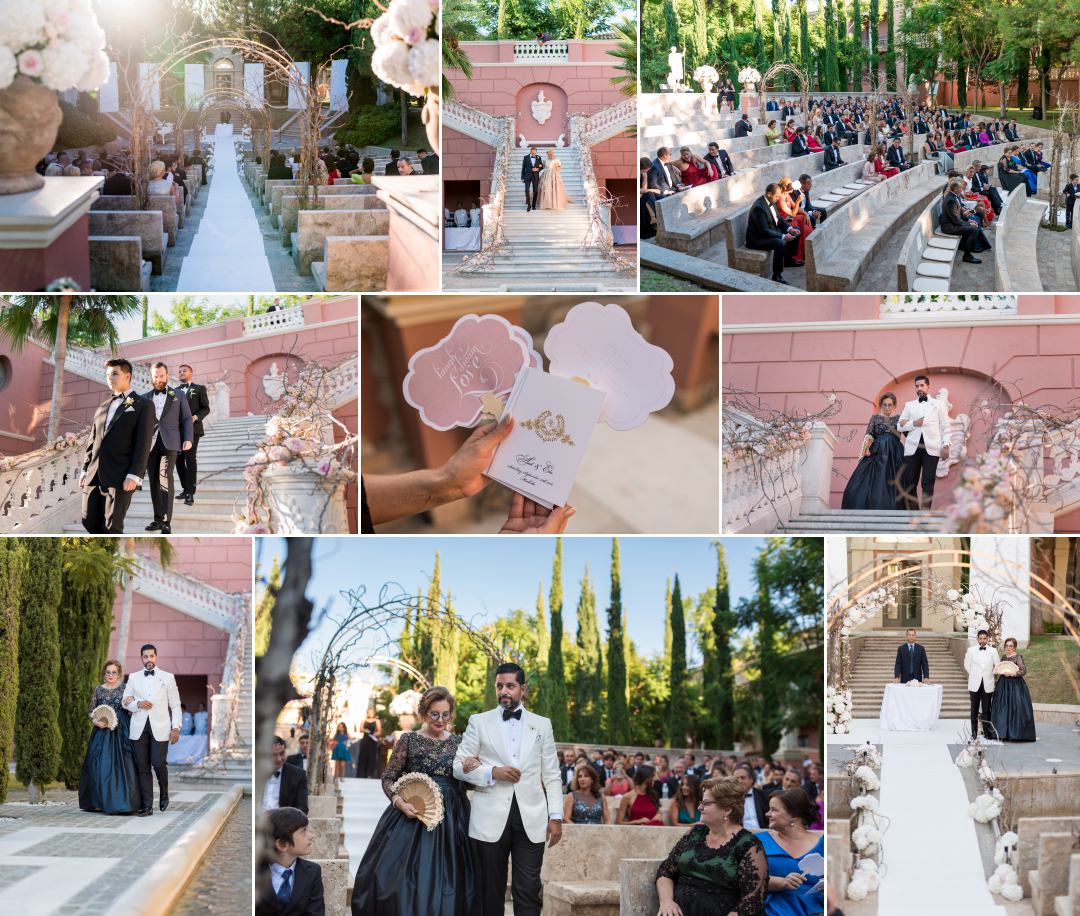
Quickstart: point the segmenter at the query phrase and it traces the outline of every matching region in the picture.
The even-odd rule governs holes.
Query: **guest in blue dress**
[[[335,781],[341,780],[345,775],[346,765],[350,758],[350,738],[348,734],[347,727],[344,722],[339,722],[332,743],[332,749],[331,758],[333,762]]]
[[[898,420],[896,395],[887,391],[879,397],[880,413],[873,414],[868,423],[860,452],[860,459],[845,488],[841,508],[865,511],[892,510],[898,505],[898,481],[904,465],[904,449],[897,426]]]
[[[1036,730],[1030,693],[1025,680],[1026,668],[1023,658],[1017,651],[1017,639],[1010,637],[1005,640],[1002,662],[1012,662],[1017,668],[1017,674],[999,674],[996,681],[992,705],[991,720],[997,739],[1004,741],[1028,742],[1036,740]]]
[[[675,796],[669,804],[669,821],[672,826],[697,824],[701,819],[701,812],[699,807],[702,800],[702,793],[700,780],[695,775],[686,775],[678,787]]]
[[[605,796],[601,790],[597,773],[593,766],[587,762],[581,762],[575,769],[569,790],[564,800],[564,821],[580,824],[590,824],[597,825],[609,823]]]
[[[94,723],[80,777],[78,797],[80,810],[116,815],[137,813],[141,805],[135,751],[129,737],[130,713],[121,705],[124,691],[121,662],[111,659],[106,662],[103,673],[104,683],[95,687],[89,703],[88,716],[92,716],[94,709],[102,705],[111,707],[116,714],[117,726],[111,729]]]
[[[825,845],[823,834],[807,829],[817,816],[816,807],[802,788],[781,790],[770,796],[768,813],[769,829],[759,834],[768,862],[768,890],[765,902],[765,916],[810,916],[824,912]]]

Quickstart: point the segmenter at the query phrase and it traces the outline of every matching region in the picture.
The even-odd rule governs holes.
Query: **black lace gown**
[[[445,819],[430,832],[421,821],[408,818],[391,804],[384,812],[377,825],[355,878],[351,907],[353,916],[467,916],[474,911],[476,873],[468,833],[469,809],[464,785],[453,777],[453,760],[462,737],[455,735],[438,741],[416,731],[402,733],[382,774],[383,791],[391,799],[391,787],[404,773],[421,772],[431,776],[441,789]]]
[[[666,877],[674,881],[674,899],[685,916],[728,916],[731,912],[741,916],[763,916],[768,876],[767,858],[761,841],[751,832],[741,829],[724,845],[718,849],[710,848],[705,840],[710,830],[705,824],[697,824],[678,841],[657,871],[657,878]]]
[[[997,737],[1003,741],[1028,742],[1036,740],[1036,731],[1031,698],[1026,682],[1026,666],[1021,655],[1006,656],[1002,659],[1018,664],[1019,675],[1014,677],[999,676],[996,681],[991,708],[991,721]]]
[[[897,508],[898,482],[904,462],[904,450],[897,431],[898,417],[886,417],[881,414],[874,414],[867,425],[866,435],[873,438],[867,454],[860,459],[849,480],[843,495],[842,508],[856,510],[892,510]]]
[[[136,813],[140,806],[138,773],[133,746],[129,737],[130,714],[121,705],[124,689],[123,685],[110,689],[100,685],[95,688],[88,706],[88,717],[98,705],[109,705],[116,712],[118,723],[116,729],[105,729],[93,726],[79,782],[79,807],[83,810],[115,815]]]
[[[378,778],[379,752],[379,744],[375,734],[376,722],[365,721],[362,725],[362,737],[359,743],[359,748],[356,766],[356,777],[361,778]]]

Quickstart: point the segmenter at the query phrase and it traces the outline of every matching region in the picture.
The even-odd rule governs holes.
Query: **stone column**
[[[993,603],[1003,602],[1005,608],[1002,623],[1002,639],[1011,636],[1016,638],[1021,649],[1027,646],[1030,639],[1030,543],[1028,538],[1014,537],[996,537],[992,538],[975,538],[972,542],[972,564],[970,584],[983,600]]]
[[[374,176],[373,181],[378,195],[389,211],[389,232],[390,240],[386,287],[387,291],[424,291],[440,288],[441,256],[439,245],[439,231],[441,220],[441,191],[440,176],[413,176]]]
[[[836,438],[825,424],[819,421],[814,423],[809,441],[803,447],[802,465],[799,471],[802,481],[802,498],[800,511],[820,511],[829,510],[833,459]]]

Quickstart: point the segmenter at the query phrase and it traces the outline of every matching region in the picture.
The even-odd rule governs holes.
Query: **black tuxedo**
[[[939,227],[944,234],[960,236],[960,249],[967,254],[973,253],[978,243],[979,228],[964,218],[962,205],[958,196],[950,192],[945,195],[939,222]]]
[[[827,147],[824,152],[824,171],[830,171],[840,167],[845,164],[842,160],[840,150],[835,147]]]
[[[306,771],[304,765],[305,758],[302,753],[298,752],[297,753],[286,757],[286,763]]]
[[[440,166],[440,159],[438,155],[434,153],[428,153],[422,161],[422,170],[424,175],[432,175],[439,174]]]
[[[728,176],[734,175],[735,171],[729,155],[726,150],[720,149],[716,155],[711,154],[707,154],[704,158],[715,166],[719,176],[727,175]]]
[[[397,164],[397,158],[392,158],[386,165],[384,168],[384,175],[389,176],[396,176],[399,174]]]
[[[976,193],[984,195],[990,200],[992,208],[995,214],[1000,214],[1003,204],[998,190],[991,185],[989,177],[981,170],[977,170],[973,175],[971,180],[972,184],[972,190]]]
[[[804,135],[796,134],[791,143],[791,156],[796,157],[808,155],[809,151],[807,141]]]
[[[1016,129],[1011,127],[1006,127],[1004,131],[1006,140],[1010,142],[1018,142],[1020,138]]]
[[[1064,187],[1063,192],[1065,197],[1066,215],[1066,224],[1067,228],[1071,228],[1073,223],[1073,213],[1077,197],[1080,193],[1080,184],[1070,183]]]
[[[767,830],[769,822],[767,816],[768,806],[768,799],[765,792],[762,789],[755,785],[751,790],[754,805],[759,827]]]
[[[197,487],[197,452],[199,441],[204,435],[203,419],[211,412],[206,387],[193,382],[180,385],[177,390],[178,394],[187,389],[188,404],[192,418],[194,436],[191,449],[187,451],[180,451],[177,456],[176,466],[183,493],[194,495]]]
[[[734,132],[735,138],[739,138],[744,137],[751,133],[754,126],[745,120],[741,119],[735,123]]]
[[[772,209],[763,195],[754,204],[749,212],[745,240],[746,247],[751,249],[773,251],[772,272],[771,276],[774,281],[781,278],[786,244],[785,234],[788,226],[773,205]],[[775,210],[776,216],[772,215]]]
[[[166,387],[164,391],[164,402],[148,464],[149,487],[154,511],[154,521],[163,524],[169,524],[173,518],[174,482],[173,469],[184,442],[194,442],[193,424],[188,399],[174,389]],[[143,396],[153,411],[155,396],[162,396],[152,389]]]
[[[257,901],[255,909],[256,916],[324,916],[325,912],[323,880],[319,864],[302,859],[296,859],[293,864],[292,891],[289,901],[283,904],[274,894],[270,868],[267,864],[259,868],[257,878]]]
[[[308,785],[306,772],[301,768],[286,762],[281,769],[279,800],[278,807],[294,807],[306,813],[308,812]]]
[[[898,647],[894,668],[894,677],[899,678],[902,684],[912,680],[924,681],[929,679],[929,671],[928,660],[923,646],[916,642],[913,649],[909,648],[909,644],[906,642]]]
[[[124,519],[133,493],[123,490],[123,484],[128,475],[141,480],[145,473],[156,423],[153,407],[132,391],[124,399],[120,399],[110,424],[105,425],[113,401],[111,397],[99,407],[94,417],[91,437],[85,453],[82,484],[82,525],[91,534],[123,534]]]
[[[543,159],[538,156],[525,155],[522,162],[521,179],[525,185],[525,192],[527,211],[536,208],[536,200],[539,188],[539,176],[544,167]],[[541,171],[534,172],[533,168],[537,168]]]
[[[908,169],[912,166],[905,160],[903,151],[900,147],[890,146],[887,152],[886,157],[887,161],[893,166],[898,168],[902,171]]]
[[[801,205],[814,227],[823,222],[827,219],[827,211],[823,208],[816,208],[812,201],[810,193],[802,190],[801,186],[793,189],[793,197],[797,200],[801,200]],[[818,213],[813,212],[817,209]]]

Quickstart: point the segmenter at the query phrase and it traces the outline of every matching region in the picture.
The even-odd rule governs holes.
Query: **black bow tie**
[[[918,402],[921,403],[927,402],[928,398],[927,395],[919,395],[918,398]]]
[[[150,676],[154,676],[155,672],[152,670],[144,670],[144,676],[148,677]]]
[[[981,646],[979,647],[980,651],[985,651],[986,649],[986,647],[985,646]]]
[[[281,769],[275,770],[273,774],[273,778],[280,778],[281,774],[281,770],[279,770]]]
[[[523,711],[519,708],[513,711],[506,709],[503,710],[502,717],[504,721],[511,719],[520,720]]]
[[[124,398],[125,394],[121,393],[119,394],[114,394],[111,399],[113,401]]]

